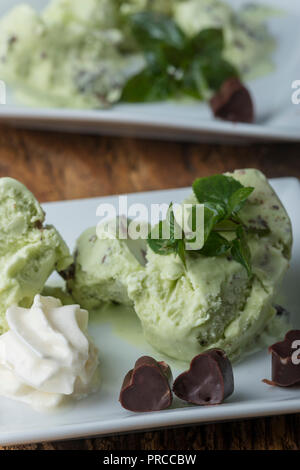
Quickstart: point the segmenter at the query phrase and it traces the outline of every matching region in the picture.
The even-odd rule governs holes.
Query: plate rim
[[[138,138],[146,138],[150,136],[158,138],[172,138],[182,140],[186,137],[198,140],[204,137],[208,138],[216,136],[220,138],[259,140],[280,141],[284,140],[295,142],[300,142],[300,129],[296,127],[273,126],[256,124],[232,123],[215,119],[211,121],[201,120],[195,124],[180,122],[169,122],[163,118],[155,117],[155,122],[145,114],[137,116],[117,114],[109,115],[109,110],[105,111],[71,110],[54,109],[48,108],[34,109],[19,108],[2,110],[3,104],[0,108],[0,122],[35,129],[49,129],[65,131],[77,131],[79,126],[81,132],[96,132],[100,134],[110,134],[123,136],[134,135]],[[91,127],[101,125],[102,129]],[[104,111],[108,114],[103,116]]]

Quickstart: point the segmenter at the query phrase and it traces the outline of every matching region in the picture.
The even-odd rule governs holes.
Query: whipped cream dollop
[[[88,312],[77,305],[71,305],[63,306],[60,300],[55,298],[36,295],[32,307],[28,309],[14,305],[7,310],[6,317],[10,330],[0,337],[0,395],[27,403],[35,408],[51,408],[57,406],[67,398],[80,398],[97,390],[99,383],[99,368],[98,351],[88,335]]]

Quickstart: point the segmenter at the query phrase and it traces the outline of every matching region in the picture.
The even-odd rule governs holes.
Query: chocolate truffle
[[[262,380],[269,385],[285,387],[291,386],[300,383],[300,330],[291,330],[286,334],[285,339],[281,342],[276,343],[269,347],[269,351],[272,355],[272,380],[270,381],[266,379]]]
[[[234,77],[225,81],[218,92],[214,95],[210,101],[210,105],[215,117],[228,121],[248,123],[252,123],[254,120],[254,108],[251,96],[247,88],[242,84],[238,78]]]
[[[172,402],[172,393],[171,389],[172,375],[170,367],[164,362],[158,362],[150,356],[143,356],[137,360],[133,369],[129,371],[125,377],[121,390],[119,400],[122,406],[126,409],[135,412],[146,412],[163,410],[169,407]]]
[[[173,390],[176,395],[183,400],[196,405],[216,405],[221,403],[234,392],[234,381],[232,368],[231,364],[224,351],[220,349],[211,349],[193,358],[190,365],[190,369],[178,376],[174,383]]]

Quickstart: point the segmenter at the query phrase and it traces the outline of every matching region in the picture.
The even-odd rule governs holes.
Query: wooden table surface
[[[262,170],[268,177],[293,176],[300,178],[300,144],[285,144],[238,146],[226,146],[167,142],[121,138],[64,134],[17,130],[4,126],[0,126],[0,176],[11,176],[23,182],[41,202],[153,190],[189,186],[196,177],[208,175],[245,167],[253,167]],[[57,443],[46,443],[13,447],[6,447],[6,449],[63,449],[144,450],[259,449],[300,449],[300,414],[228,423],[196,426],[186,428],[102,438],[81,440]]]

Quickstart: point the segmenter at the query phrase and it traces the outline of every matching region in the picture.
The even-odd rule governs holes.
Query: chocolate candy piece
[[[224,120],[236,122],[252,123],[254,120],[254,108],[251,96],[246,87],[242,84],[238,78],[233,77],[225,81],[218,92],[214,95],[210,101],[211,107],[215,116]]]
[[[121,404],[125,409],[136,412],[146,412],[163,410],[171,405],[172,401],[172,394],[170,382],[172,381],[172,375],[170,367],[164,362],[158,362],[150,356],[143,356],[136,361],[134,369],[129,371],[125,377],[121,390],[119,400]]]
[[[291,386],[300,383],[300,330],[291,330],[286,334],[285,339],[281,342],[276,343],[269,347],[269,351],[272,355],[272,380],[270,381],[266,379],[262,381],[269,385],[285,387]]]
[[[234,381],[232,368],[231,364],[224,351],[220,349],[211,349],[193,358],[190,365],[190,369],[178,376],[174,383],[173,390],[178,397],[190,403],[197,405],[214,405],[222,403],[224,399],[231,395],[234,390]]]

